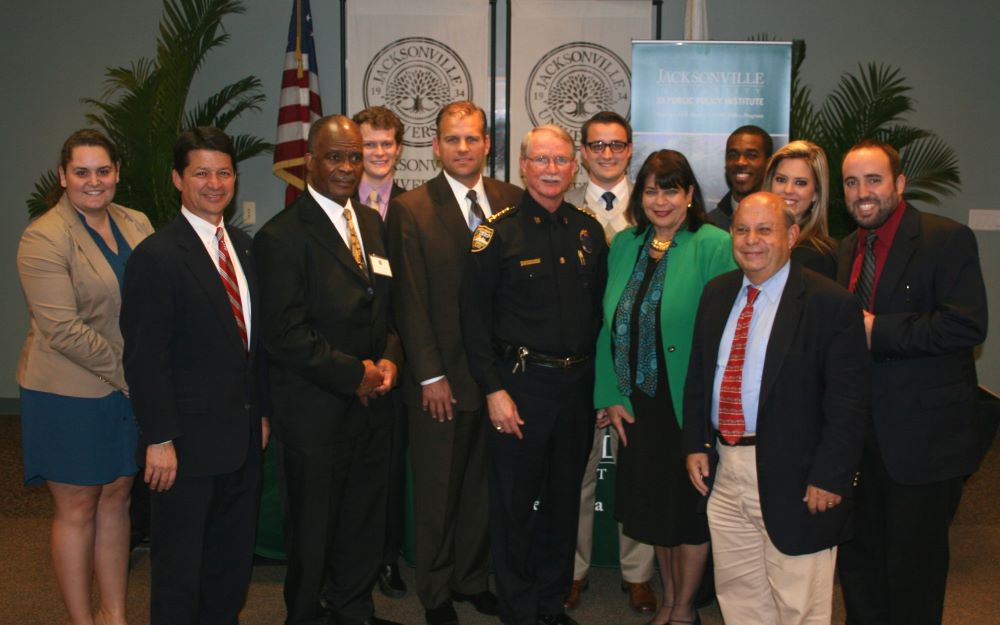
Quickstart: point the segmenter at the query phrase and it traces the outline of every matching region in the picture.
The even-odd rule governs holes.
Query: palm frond
[[[259,138],[251,135],[241,134],[232,137],[237,162],[241,162],[250,158],[263,154],[269,153],[273,151],[274,145]]]
[[[900,151],[907,183],[904,197],[909,200],[914,200],[936,204],[940,204],[940,196],[952,195],[961,189],[961,178],[958,165],[958,159],[953,149],[933,134],[915,140]]]
[[[47,170],[34,185],[34,189],[27,200],[27,204],[30,218],[33,219],[39,216],[48,210],[54,203],[57,191],[60,186],[59,179],[57,173],[52,170]]]
[[[259,110],[259,106],[265,98],[261,92],[261,81],[254,76],[248,76],[226,86],[202,102],[198,104],[185,115],[184,128],[211,125],[223,129],[234,119],[249,110]]]
[[[222,18],[245,11],[242,0],[164,0],[155,58],[141,58],[129,64],[107,68],[103,97],[82,99],[93,110],[84,116],[89,122],[103,131],[118,147],[122,161],[115,201],[146,213],[156,228],[175,217],[179,207],[178,194],[171,181],[172,146],[180,130],[190,125],[215,125],[223,128],[246,112],[259,110],[264,99],[258,78],[249,76],[224,87],[215,96],[185,112],[192,80],[211,50],[227,41],[229,37],[222,28]],[[237,142],[237,162],[272,149],[271,144],[253,136],[241,136]],[[52,180],[42,177],[30,202],[37,203]]]

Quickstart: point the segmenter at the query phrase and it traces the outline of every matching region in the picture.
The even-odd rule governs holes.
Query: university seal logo
[[[366,70],[363,83],[365,107],[379,105],[389,108],[403,121],[405,128],[403,145],[415,147],[426,147],[431,145],[435,130],[436,115],[443,106],[455,100],[472,100],[471,77],[465,63],[451,48],[434,39],[422,37],[410,37],[395,41],[384,47],[373,57]]]
[[[552,123],[564,126],[576,139],[584,122],[596,113],[605,110],[615,111],[628,119],[630,111],[630,70],[618,55],[603,46],[584,42],[571,42],[555,48],[543,56],[531,71],[525,93],[525,104],[533,126]]]

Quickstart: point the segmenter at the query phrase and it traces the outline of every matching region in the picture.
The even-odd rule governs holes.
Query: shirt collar
[[[460,182],[451,176],[445,171],[443,171],[444,176],[457,200],[463,208],[466,207],[467,194],[470,189],[475,190],[481,207],[483,203],[482,199],[485,195],[485,192],[482,175],[480,175],[475,185],[468,187],[464,183]]]
[[[876,245],[890,245],[901,222],[906,206],[905,200],[900,199],[899,203],[894,211],[885,222],[874,230],[870,230],[863,228],[860,229],[862,236],[858,236],[858,243],[863,248],[867,240],[869,233],[873,232],[878,236]]]
[[[207,245],[216,245],[216,231],[219,226],[223,226],[223,232],[225,232],[223,220],[217,225],[210,222],[195,214],[182,205],[181,210],[181,214],[185,217],[192,227],[199,238]]]
[[[307,190],[320,207],[332,222],[336,223],[341,217],[345,208],[353,208],[349,197],[345,205],[341,205],[316,191],[312,186],[307,184]]]
[[[760,285],[755,285],[767,299],[771,303],[775,303],[780,299],[788,279],[790,268],[790,258],[779,270]],[[745,294],[745,287],[753,284],[748,277],[744,274],[741,289],[741,295]]]
[[[386,204],[390,196],[393,183],[393,176],[388,176],[378,185],[372,185],[364,175],[359,187],[358,196],[362,203],[367,203],[372,190],[376,191],[381,199],[381,203]],[[371,208],[380,208],[376,206]]]
[[[586,198],[588,206],[593,207],[597,207],[601,210],[606,210],[604,206],[603,194],[607,191],[611,191],[616,196],[615,209],[624,209],[629,199],[628,194],[629,194],[627,178],[623,176],[621,180],[610,189],[605,189],[596,184],[592,181],[588,182],[586,193]]]

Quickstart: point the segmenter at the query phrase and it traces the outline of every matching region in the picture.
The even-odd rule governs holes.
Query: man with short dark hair
[[[976,424],[977,379],[973,349],[985,340],[987,329],[987,303],[975,236],[969,228],[946,218],[918,210],[902,198],[906,183],[898,151],[886,144],[866,140],[853,147],[844,157],[842,168],[845,202],[859,228],[840,243],[838,281],[856,294],[861,302],[873,366],[874,397],[872,426],[867,433],[856,495],[857,529],[854,539],[841,547],[838,569],[843,590],[848,624],[940,625],[949,563],[949,525],[959,503],[965,478],[976,470],[981,459]]]
[[[474,228],[485,218],[519,202],[522,192],[518,187],[482,176],[482,168],[491,147],[483,110],[470,101],[448,103],[440,112],[433,148],[444,170],[425,184],[392,200],[388,222],[390,259],[397,274],[393,282],[394,309],[399,333],[409,360],[404,371],[403,393],[408,412],[413,477],[416,586],[428,625],[446,625],[458,623],[452,600],[470,601],[479,612],[497,614],[497,599],[489,590],[489,545],[483,395],[470,373],[460,328],[459,291]]]
[[[725,622],[743,625],[800,625],[830,623],[836,549],[851,534],[852,488],[870,412],[870,366],[859,305],[849,292],[789,259],[799,233],[794,214],[779,195],[759,191],[742,200],[732,223],[733,255],[740,269],[718,276],[706,285],[698,308],[685,393],[683,433],[690,481],[707,500],[717,596]]]
[[[581,132],[581,159],[589,177],[587,185],[573,189],[566,194],[566,201],[577,206],[586,207],[601,224],[609,242],[619,232],[630,226],[628,205],[633,187],[626,174],[632,154],[632,130],[627,120],[614,111],[604,111],[596,114],[584,123]],[[580,604],[582,591],[589,585],[587,577],[592,552],[598,465],[602,454],[605,432],[610,436],[610,449],[618,450],[617,432],[604,421],[599,421],[582,483],[579,522],[573,581],[570,591],[564,602],[567,609],[574,609]],[[630,607],[640,613],[651,613],[656,607],[656,601],[649,584],[653,571],[654,552],[652,546],[640,543],[623,534],[618,523],[620,564],[623,589],[627,590]]]
[[[403,354],[390,320],[389,293],[392,271],[387,255],[382,221],[374,210],[351,202],[363,170],[362,135],[356,124],[345,116],[328,116],[315,121],[311,129],[305,163],[308,176],[306,193],[262,227],[254,239],[261,282],[269,296],[261,303],[264,341],[271,362],[270,377],[274,408],[273,422],[279,461],[285,482],[288,558],[284,594],[287,611],[286,625],[302,625],[328,621],[340,625],[384,625],[390,622],[375,616],[371,593],[381,564],[385,532],[387,471],[393,412],[386,394],[394,385]],[[320,594],[325,594],[328,617],[321,612]]]
[[[547,125],[530,130],[521,143],[520,167],[526,190],[518,205],[496,213],[475,229],[462,288],[461,322],[470,371],[486,396],[488,420],[490,534],[502,622],[509,625],[576,625],[565,613],[564,600],[571,587],[582,476],[594,432],[593,390],[595,345],[601,321],[608,247],[600,225],[591,215],[562,200],[577,168],[573,139],[562,127]]]
[[[223,216],[234,195],[236,176],[233,142],[217,128],[193,128],[182,133],[175,143],[173,181],[180,193],[181,208],[178,217],[137,246],[126,267],[120,323],[124,340],[124,370],[141,435],[140,460],[151,494],[151,581],[150,622],[155,625],[235,624],[246,597],[252,567],[262,447],[267,444],[269,404],[264,357],[260,339],[260,292],[250,252],[251,239],[239,229],[225,226]]]
[[[729,192],[718,202],[717,207],[708,213],[707,217],[710,222],[725,230],[729,230],[734,210],[746,196],[761,190],[768,160],[773,153],[773,139],[764,129],[754,125],[746,125],[735,129],[727,139],[725,155],[725,177]]]

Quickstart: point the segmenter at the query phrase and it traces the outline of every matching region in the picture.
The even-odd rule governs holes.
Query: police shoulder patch
[[[485,250],[488,246],[493,238],[494,230],[485,224],[480,224],[473,233],[471,249],[472,252],[479,252]]]
[[[517,206],[508,206],[497,212],[495,212],[486,218],[488,223],[492,224],[500,220],[513,214],[517,211]]]

